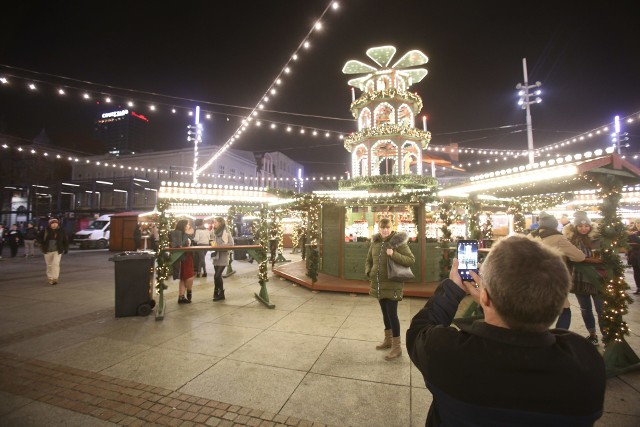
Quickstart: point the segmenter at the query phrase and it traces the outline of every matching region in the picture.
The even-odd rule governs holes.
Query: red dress
[[[191,278],[195,276],[194,269],[193,252],[185,252],[185,256],[180,265],[180,280],[186,280]]]

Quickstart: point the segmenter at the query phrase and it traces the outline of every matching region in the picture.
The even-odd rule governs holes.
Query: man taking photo
[[[523,236],[511,236],[495,243],[478,273],[471,273],[474,282],[463,282],[458,273],[458,262],[454,260],[449,278],[442,281],[423,309],[414,316],[406,335],[406,346],[412,361],[422,373],[433,400],[426,421],[426,426],[591,426],[602,416],[606,377],[604,361],[596,348],[579,335],[566,330],[549,329],[561,312],[571,284],[571,277],[563,260],[557,252]],[[483,308],[484,319],[461,325],[459,329],[451,326],[460,301],[468,294]]]

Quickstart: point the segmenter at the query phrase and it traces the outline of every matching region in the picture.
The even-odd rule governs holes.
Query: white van
[[[110,219],[111,215],[104,215],[91,222],[88,227],[75,233],[74,238],[74,243],[79,245],[81,249],[94,248],[104,249],[109,246],[110,226]]]

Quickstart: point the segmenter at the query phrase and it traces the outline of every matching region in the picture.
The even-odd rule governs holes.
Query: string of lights
[[[426,150],[437,153],[482,156],[494,156],[494,159],[476,160],[457,164],[461,168],[516,160],[527,157],[528,150],[508,150],[496,148],[464,147],[453,145],[440,145],[430,144]],[[345,133],[333,130],[308,127],[275,120],[261,119],[253,121],[252,125],[258,128],[274,130],[283,130],[287,133],[294,133],[302,137],[323,137],[329,140],[332,136],[341,142],[345,137]],[[535,156],[551,158],[554,151],[565,149],[569,146],[592,140],[596,137],[610,135],[612,123],[608,123],[594,128],[581,134],[547,145],[535,150]],[[92,92],[76,87],[66,85],[65,89],[71,89],[83,94],[82,99],[94,99],[98,96],[102,96],[105,103],[113,103],[116,99],[104,91]],[[158,106],[163,105],[169,107],[172,114],[183,112],[190,116],[194,114],[192,107],[180,107],[170,103],[157,102],[148,105],[149,111],[158,111]],[[245,116],[231,113],[203,110],[203,117],[208,120],[217,115],[238,118],[245,118]],[[152,94],[170,99],[178,99],[188,102],[197,102],[212,105],[220,105],[248,109],[246,107],[173,97],[169,95]],[[635,124],[640,118],[640,111],[626,116],[622,120],[628,125]],[[38,89],[35,80],[15,75],[14,77],[30,82],[26,85],[33,90]],[[133,98],[125,102],[127,106],[131,108],[143,101],[138,98]],[[4,85],[11,83],[6,74],[0,77],[0,83]],[[317,117],[312,115],[305,115],[268,110],[268,111],[281,114],[292,114],[307,117]],[[67,94],[64,89],[58,89],[58,94],[63,96]],[[141,94],[145,93],[127,88],[126,90],[132,93]],[[489,129],[501,129],[517,125],[509,125]],[[40,79],[40,82],[51,86],[55,85]],[[467,133],[475,130],[465,130],[458,133]],[[299,144],[290,149],[300,149]],[[322,117],[328,119],[340,120],[336,118]],[[633,159],[638,158],[638,154],[634,154]],[[319,145],[315,147],[326,147],[327,145]],[[338,145],[338,143],[330,143],[329,145]],[[480,129],[476,131],[484,131],[488,129]],[[243,126],[246,131],[248,126]]]
[[[258,111],[264,109],[270,98],[278,93],[277,87],[281,84],[283,77],[291,72],[292,63],[296,62],[301,51],[309,49],[311,45],[310,40],[311,36],[314,31],[320,31],[322,28],[322,20],[326,14],[330,9],[337,10],[339,6],[338,2],[331,1],[300,43],[297,48],[265,92],[258,103],[252,110],[245,120],[243,120],[241,125],[234,133],[209,160],[204,163],[195,173],[199,174],[203,172],[225,151],[236,141],[247,128],[249,123],[258,116]]]

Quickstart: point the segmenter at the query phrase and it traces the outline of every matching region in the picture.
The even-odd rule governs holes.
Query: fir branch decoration
[[[619,255],[620,249],[627,246],[627,236],[624,225],[615,208],[620,204],[622,185],[618,178],[612,175],[606,175],[598,180],[603,201],[601,207],[602,222],[598,231],[602,239],[601,248],[603,265],[608,273],[608,279],[604,280],[603,307],[603,341],[605,345],[614,342],[620,343],[624,341],[624,336],[629,334],[629,327],[622,317],[628,313],[628,305],[634,301],[625,293],[629,287],[625,281],[624,266]]]
[[[467,207],[468,217],[468,228],[470,239],[477,240],[481,240],[481,232],[479,222],[479,218],[481,203],[477,200],[476,196],[471,196],[468,203]]]
[[[492,218],[491,212],[487,212],[486,215],[486,220],[483,227],[482,231],[483,235],[483,239],[485,239],[489,240],[493,239]]]
[[[508,208],[507,211],[508,214],[513,215],[513,222],[514,232],[519,233],[525,233],[525,228],[526,222],[525,217],[523,213],[523,209],[521,204],[516,202],[512,202]]]

